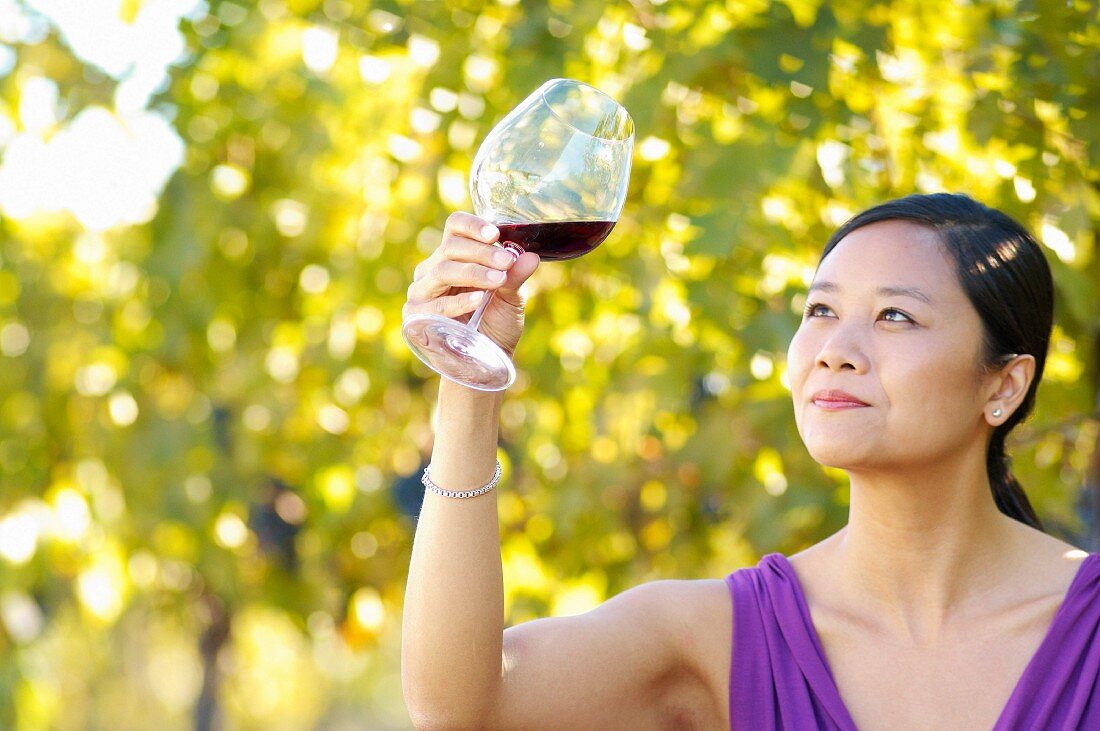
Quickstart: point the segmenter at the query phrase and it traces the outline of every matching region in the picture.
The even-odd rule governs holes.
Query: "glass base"
[[[415,355],[431,369],[449,380],[473,389],[483,391],[501,391],[513,384],[516,375],[514,365],[506,353],[489,338],[466,325],[455,320],[436,315],[413,315],[403,322],[402,334],[406,342]]]

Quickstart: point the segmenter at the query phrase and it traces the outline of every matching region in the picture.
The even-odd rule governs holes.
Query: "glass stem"
[[[486,291],[485,296],[479,307],[475,310],[467,324],[467,326],[477,331],[483,316],[494,295],[494,291]],[[513,257],[513,263],[524,253],[524,249],[514,242],[504,241],[497,244],[498,247],[510,253]]]
[[[479,307],[475,310],[467,324],[467,326],[476,331],[478,329],[484,313],[494,296],[494,291],[486,291],[485,296]]]

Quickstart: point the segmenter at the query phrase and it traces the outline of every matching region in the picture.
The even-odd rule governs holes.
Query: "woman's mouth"
[[[824,410],[834,411],[867,407],[870,405],[854,396],[846,392],[837,390],[827,390],[815,393],[811,400],[814,405]]]
[[[816,400],[812,403],[818,407],[825,410],[841,410],[863,408],[868,405],[845,401],[821,400]]]

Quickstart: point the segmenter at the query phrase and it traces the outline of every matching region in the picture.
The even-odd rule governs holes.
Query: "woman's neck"
[[[844,588],[863,600],[898,636],[907,636],[916,642],[942,636],[953,618],[964,616],[971,607],[986,606],[1015,560],[1014,547],[1018,550],[1021,524],[999,512],[991,495],[983,460],[970,459],[906,474],[852,473],[849,524],[829,541],[832,568]]]

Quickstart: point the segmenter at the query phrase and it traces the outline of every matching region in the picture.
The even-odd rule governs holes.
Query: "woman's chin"
[[[865,452],[865,448],[861,445],[841,444],[816,444],[808,446],[809,454],[814,461],[825,467],[846,470],[856,468],[867,461],[868,456]]]

